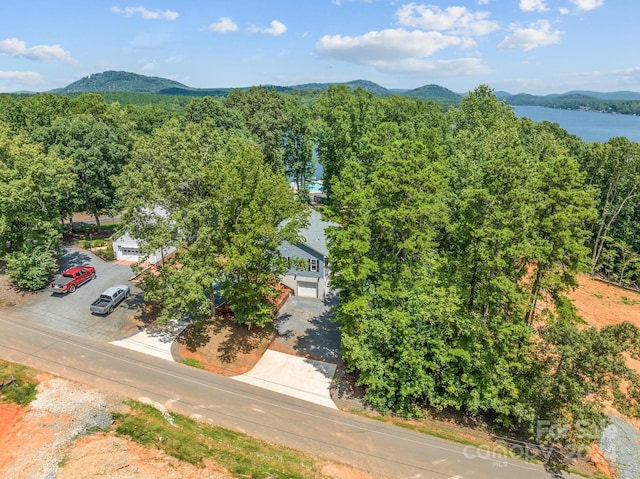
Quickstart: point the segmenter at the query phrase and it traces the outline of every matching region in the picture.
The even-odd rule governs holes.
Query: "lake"
[[[640,116],[612,114],[587,111],[579,111],[549,108],[538,106],[513,106],[514,112],[520,117],[528,117],[535,122],[547,121],[558,124],[567,131],[589,142],[605,142],[614,137],[625,137],[632,141],[640,143]]]

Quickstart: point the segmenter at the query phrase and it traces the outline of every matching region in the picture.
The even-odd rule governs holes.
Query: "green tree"
[[[230,135],[216,128],[212,122],[182,126],[177,121],[170,121],[147,138],[142,138],[137,142],[132,162],[118,180],[118,186],[127,207],[124,226],[142,241],[142,251],[149,253],[164,244],[172,244],[178,248],[178,252],[159,267],[160,275],[146,279],[143,288],[148,299],[159,301],[162,309],[161,318],[168,319],[185,316],[199,317],[210,313],[212,306],[212,287],[215,282],[221,282],[223,294],[239,322],[262,325],[271,320],[273,288],[288,265],[276,250],[283,240],[296,242],[304,211],[302,204],[295,199],[283,174],[275,171],[264,161],[259,147],[250,140]]]
[[[222,100],[212,97],[194,98],[184,109],[182,113],[186,122],[199,123],[209,120],[217,127],[229,131],[233,131],[239,134],[244,135],[247,131],[244,118],[239,110],[226,106]]]
[[[363,137],[378,124],[380,116],[377,103],[372,93],[359,88],[353,91],[346,85],[332,86],[320,95],[313,108],[314,115],[317,119],[316,128],[316,140],[319,159],[323,169],[324,188],[330,202],[333,189],[333,184],[340,176],[343,168],[352,161],[360,161],[362,157],[361,153],[366,144]]]
[[[10,252],[6,257],[7,265],[7,272],[13,283],[21,289],[36,291],[47,285],[52,273],[57,269],[57,262],[56,260],[58,251],[49,245],[36,245],[32,243],[26,244],[19,250]]]
[[[94,216],[99,231],[100,229],[100,215],[114,215],[120,212],[120,206],[116,200],[115,188],[111,178],[120,173],[130,157],[130,140],[123,131],[118,131],[118,127],[111,127],[90,115],[83,114],[60,118],[54,121],[48,133],[50,147],[56,150],[60,156],[71,158],[73,162],[73,171],[77,174],[78,182],[72,192],[72,196],[64,200],[74,207],[73,211],[85,211]]]
[[[637,240],[638,199],[640,195],[640,145],[629,141],[625,138],[613,138],[603,145],[599,144],[594,144],[589,156],[583,157],[583,167],[596,186],[600,188],[601,194],[598,208],[599,216],[594,225],[594,239],[591,257],[591,275],[597,274],[601,267],[601,257],[611,239],[617,237],[632,244]]]
[[[307,192],[306,183],[312,176],[315,170],[315,166],[313,158],[313,141],[311,127],[311,120],[310,109],[301,103],[299,97],[286,96],[286,123],[285,130],[282,137],[282,145],[284,158],[285,172],[288,178],[291,178],[294,182],[298,191],[303,195]]]
[[[275,90],[264,87],[253,87],[248,90],[235,89],[229,93],[225,102],[227,108],[238,111],[242,117],[246,128],[261,147],[265,160],[269,164],[277,171],[283,171],[283,152],[281,144],[283,135],[287,126],[286,121],[286,108],[284,96]]]
[[[604,327],[599,331],[594,328],[578,328],[571,318],[562,317],[541,328],[536,348],[532,351],[537,367],[529,378],[530,384],[528,402],[535,406],[536,417],[563,426],[559,431],[549,430],[549,437],[543,438],[555,442],[588,445],[598,438],[598,429],[604,422],[604,404],[614,403],[626,410],[638,410],[640,398],[639,377],[626,363],[625,356],[640,358],[640,330],[628,322]],[[530,435],[534,432],[532,423],[529,428]]]
[[[39,129],[49,127],[53,122],[57,118],[68,114],[70,106],[70,101],[69,97],[47,93],[43,93],[21,98],[21,108],[24,120],[24,127],[23,131],[30,135],[37,134]]]
[[[486,320],[491,315],[500,315],[521,321],[524,317],[523,290],[520,283],[524,273],[521,257],[527,246],[534,206],[531,202],[532,189],[530,180],[535,174],[535,164],[520,142],[517,118],[510,107],[498,101],[490,89],[481,86],[464,98],[459,109],[453,109],[450,114],[454,126],[449,149],[453,168],[452,183],[454,193],[451,197],[453,220],[445,243],[450,250],[457,281],[465,295],[468,312]]]
[[[22,134],[12,135],[7,125],[0,123],[0,256],[9,262],[9,272],[13,280],[22,287],[39,289],[56,264],[49,260],[58,252],[62,234],[60,222],[61,214],[59,207],[67,191],[71,189],[75,183],[75,176],[71,171],[71,163],[52,152],[46,153],[41,145],[29,143]],[[43,263],[38,264],[39,258]]]

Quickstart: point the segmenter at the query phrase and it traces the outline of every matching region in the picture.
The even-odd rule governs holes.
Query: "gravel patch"
[[[112,420],[110,412],[121,407],[122,397],[101,392],[58,378],[54,378],[40,382],[37,397],[30,405],[29,412],[24,416],[23,421],[39,422],[44,440],[35,447],[23,451],[18,459],[4,473],[5,479],[21,479],[27,477],[35,479],[54,479],[58,471],[58,465],[63,461],[69,444],[80,436],[109,428]]]
[[[600,442],[601,448],[605,456],[617,470],[619,479],[638,479],[640,476],[640,432],[629,422],[623,418],[616,416],[609,416],[611,423],[604,429]]]

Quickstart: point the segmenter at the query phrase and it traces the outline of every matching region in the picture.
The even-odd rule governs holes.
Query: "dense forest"
[[[64,231],[72,212],[85,211],[95,216],[123,212],[123,228],[142,240],[142,251],[150,253],[169,243],[179,250],[142,283],[145,299],[158,305],[162,318],[205,317],[214,313],[212,285],[217,282],[239,322],[262,326],[271,320],[271,306],[278,278],[293,262],[277,254],[283,240],[295,242],[308,212],[306,185],[314,174],[316,157],[322,166],[326,200],[322,215],[339,225],[328,232],[332,282],[341,297],[334,314],[342,333],[342,354],[348,369],[355,373],[369,403],[378,410],[412,416],[429,409],[453,409],[490,419],[494,425],[532,437],[540,419],[567,426],[560,437],[548,436],[547,440],[583,443],[592,439],[593,429],[582,426],[601,422],[604,404],[613,403],[626,414],[640,415],[640,378],[625,365],[624,355],[640,356],[640,332],[627,322],[598,330],[584,327],[565,294],[576,285],[576,276],[583,271],[630,288],[640,285],[640,145],[619,137],[604,143],[587,143],[552,124],[521,119],[485,85],[474,89],[455,107],[399,95],[382,96],[343,84],[307,96],[258,87],[232,91],[224,97],[170,97],[170,103],[156,102],[152,94],[135,93],[135,102],[124,104],[97,93],[0,96],[0,254],[13,281],[23,289],[41,289],[55,269]]]

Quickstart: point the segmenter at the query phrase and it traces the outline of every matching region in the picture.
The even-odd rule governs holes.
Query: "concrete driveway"
[[[278,336],[252,370],[233,379],[294,397],[333,409],[337,408],[331,397],[330,388],[339,361],[340,333],[338,327],[332,320],[331,308],[337,304],[338,296],[330,295],[324,300],[294,296],[290,297],[280,311],[276,320]]]
[[[131,334],[138,329],[131,319],[142,304],[142,297],[139,289],[128,281],[132,274],[131,266],[105,261],[88,251],[71,246],[65,246],[65,251],[61,259],[60,272],[72,266],[91,265],[96,268],[97,278],[84,284],[73,293],[55,294],[46,291],[40,292],[35,300],[23,306],[14,308],[12,313],[23,319],[39,323],[54,329],[76,335],[111,340]],[[108,316],[99,316],[91,314],[89,306],[106,288],[117,284],[128,284],[131,289],[131,296],[125,300]]]

